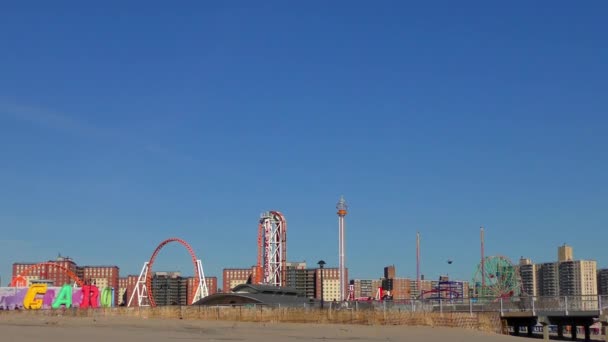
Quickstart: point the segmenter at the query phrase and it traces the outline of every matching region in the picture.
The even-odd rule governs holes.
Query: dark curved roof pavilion
[[[279,287],[264,285],[241,284],[232,289],[231,293],[218,293],[205,297],[193,304],[194,305],[214,306],[219,305],[246,305],[250,304],[276,306],[276,305],[287,306],[299,306],[301,305],[315,303],[315,300],[307,298],[299,291],[293,288],[285,287]]]

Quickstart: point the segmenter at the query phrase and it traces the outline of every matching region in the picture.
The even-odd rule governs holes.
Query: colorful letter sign
[[[42,308],[43,304],[43,300],[35,297],[38,295],[44,295],[47,291],[47,284],[32,284],[29,288],[23,300],[23,307],[27,309],[31,309],[36,310]]]
[[[47,284],[33,284],[28,287],[0,287],[0,310],[19,310],[24,309],[29,310],[70,308],[74,307],[79,308],[89,308],[110,307],[114,306],[114,289],[110,287],[105,287],[101,289],[94,285],[85,285],[82,287],[74,287],[70,285],[65,285],[61,287],[48,286]]]
[[[55,299],[52,304],[52,308],[54,309],[58,309],[59,308],[64,304],[65,308],[70,308],[72,305],[72,288],[71,286],[66,284],[61,289],[58,296]]]

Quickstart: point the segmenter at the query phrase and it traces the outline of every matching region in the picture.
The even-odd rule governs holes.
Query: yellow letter
[[[47,291],[47,284],[32,284],[29,288],[24,298],[23,303],[25,309],[31,309],[36,310],[41,309],[43,304],[43,300],[35,298],[38,295],[44,295]]]

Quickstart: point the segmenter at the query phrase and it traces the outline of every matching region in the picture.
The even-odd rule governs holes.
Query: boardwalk
[[[608,327],[608,296],[592,296],[516,297],[493,299],[489,298],[483,299],[438,299],[431,301],[417,301],[398,303],[392,303],[389,310],[399,307],[403,309],[432,311],[433,312],[468,312],[472,314],[476,312],[498,312],[510,329],[517,335],[522,327],[531,332],[539,325],[545,326],[544,337],[548,340],[550,327],[554,329],[559,338],[562,338],[566,326],[572,333],[571,339],[577,340],[578,327],[582,327],[586,341],[591,341],[591,325]],[[604,334],[604,338],[608,342],[608,335]]]

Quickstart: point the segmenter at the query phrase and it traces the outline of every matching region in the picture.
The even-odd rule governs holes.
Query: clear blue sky
[[[334,204],[343,193],[351,207],[347,220],[347,262],[352,277],[379,278],[385,265],[396,264],[398,276],[415,276],[415,232],[422,232],[422,272],[430,279],[444,273],[470,280],[479,257],[479,226],[486,226],[487,255],[527,256],[538,262],[556,260],[557,246],[565,242],[574,246],[575,257],[595,259],[607,267],[608,173],[607,149],[608,109],[608,4],[604,2],[518,1],[501,4],[484,1],[429,1],[422,5],[400,1],[214,2],[184,1],[177,3],[106,1],[103,5],[40,1],[3,4],[0,9],[0,273],[4,285],[14,261],[42,261],[62,253],[82,264],[118,264],[123,275],[137,272],[159,242],[174,235],[189,240],[204,263],[206,274],[220,276],[223,267],[249,267],[256,262],[257,219],[262,211],[281,210],[288,219],[288,259],[337,265],[337,221]],[[160,254],[156,270],[178,269],[192,274],[186,251],[171,245]]]

